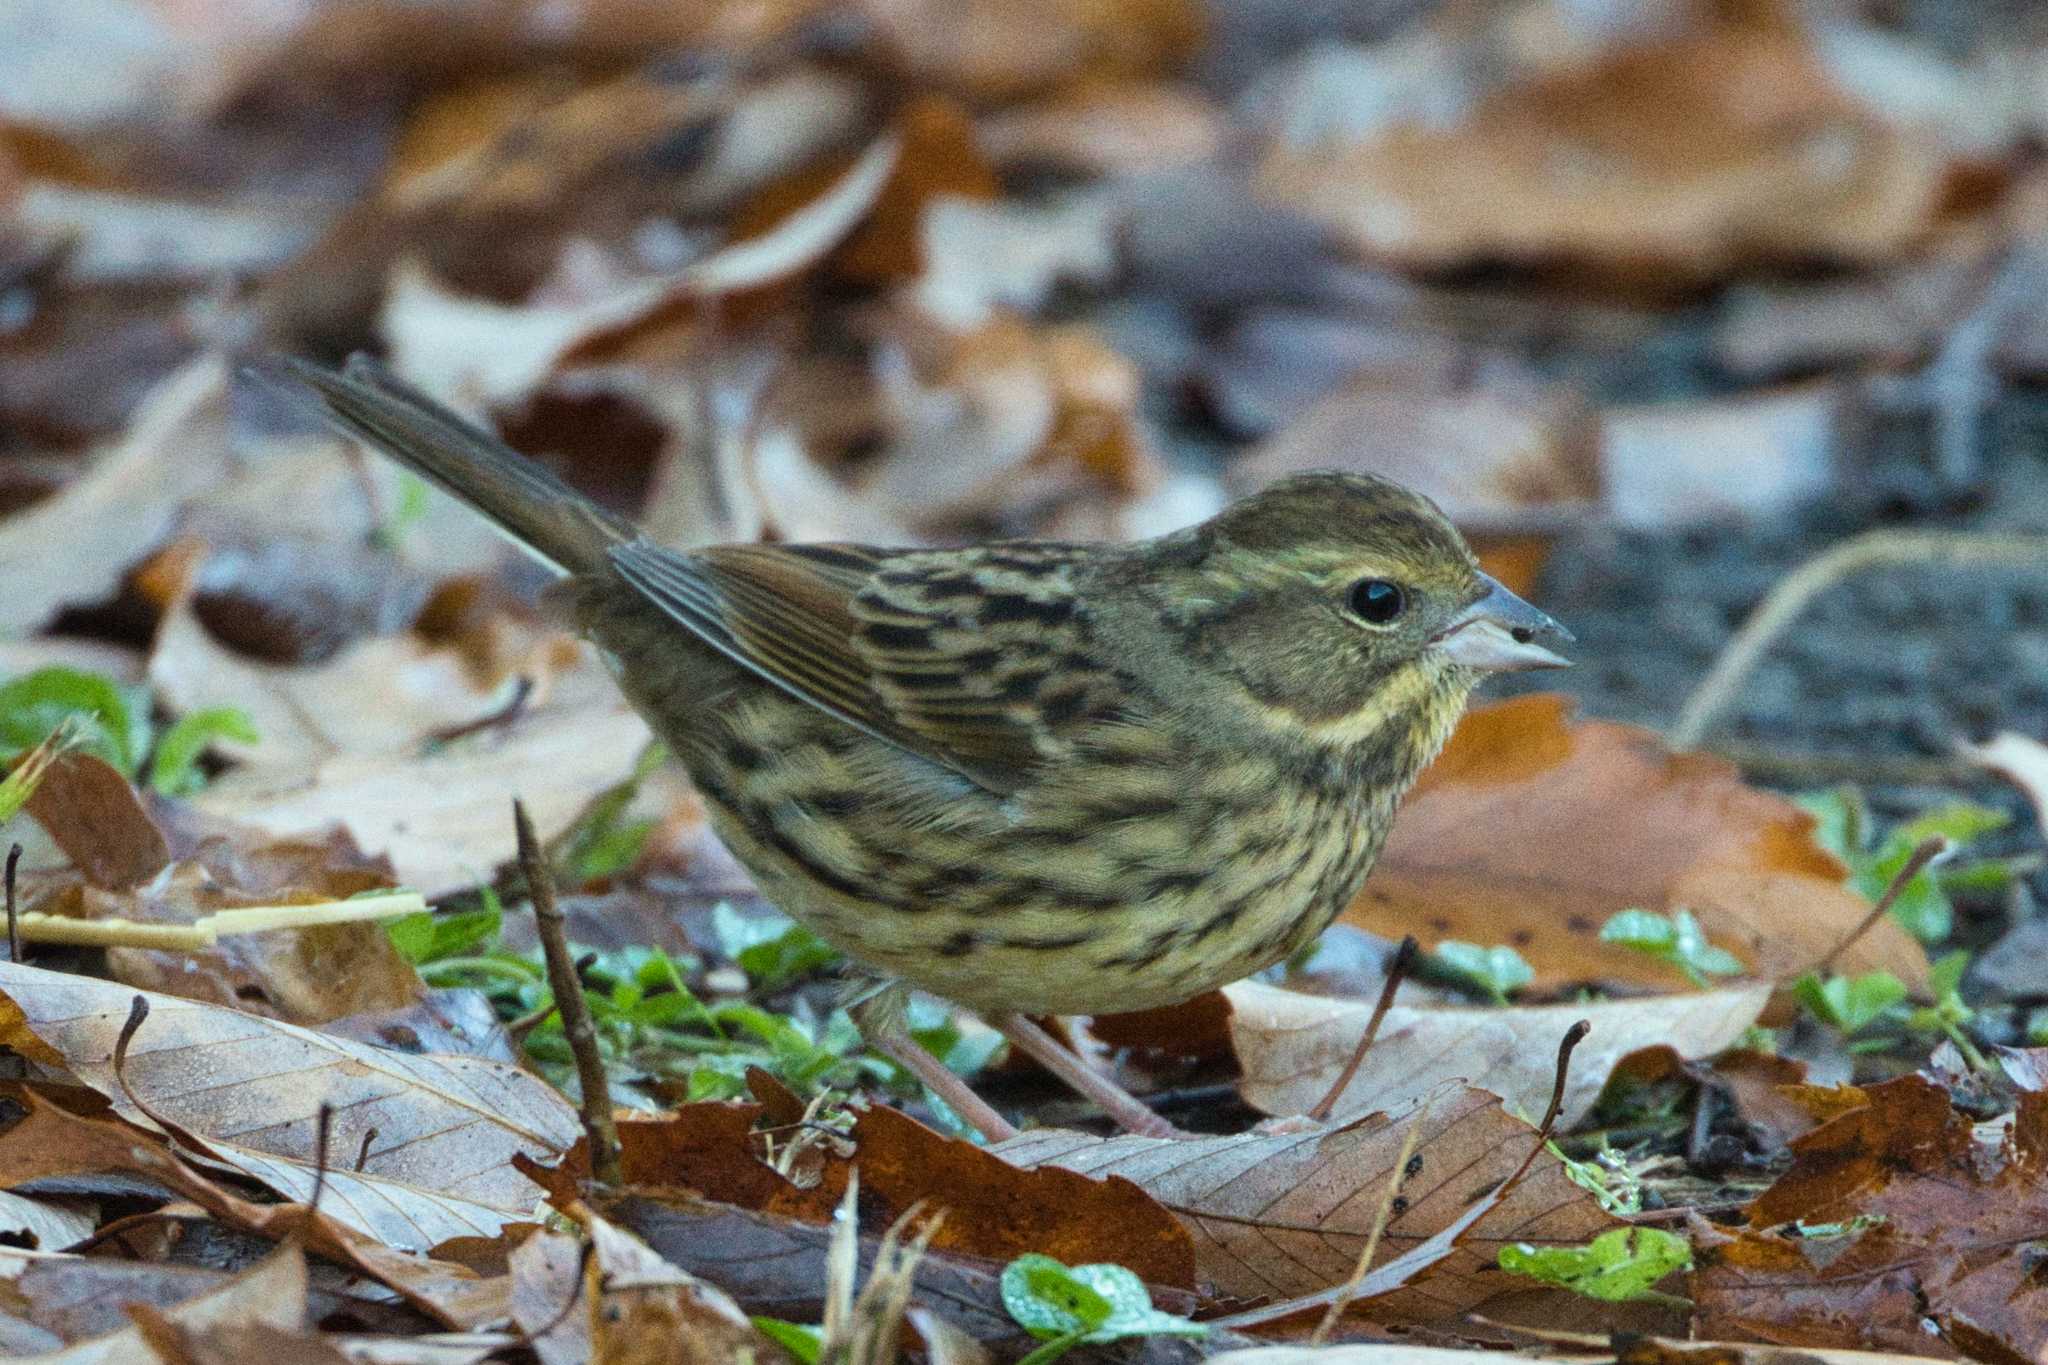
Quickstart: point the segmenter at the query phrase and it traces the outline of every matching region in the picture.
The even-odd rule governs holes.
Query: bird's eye
[[[1350,591],[1349,604],[1351,612],[1369,624],[1384,625],[1392,622],[1404,612],[1407,606],[1407,595],[1399,585],[1385,579],[1365,579],[1354,584]]]

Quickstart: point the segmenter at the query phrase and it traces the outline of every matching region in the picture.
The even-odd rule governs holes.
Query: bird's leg
[[[1017,1136],[1019,1131],[974,1091],[967,1082],[911,1037],[903,1015],[901,998],[886,989],[879,995],[852,1005],[849,1011],[867,1043],[915,1076],[929,1091],[992,1144]]]
[[[1097,1103],[1121,1129],[1136,1135],[1163,1138],[1189,1136],[1063,1046],[1035,1022],[1022,1014],[1010,1013],[990,1017],[989,1022],[1015,1046],[1077,1092]]]

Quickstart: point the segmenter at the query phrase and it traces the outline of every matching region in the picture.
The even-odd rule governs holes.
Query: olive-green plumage
[[[682,554],[650,544],[527,460],[361,361],[342,375],[292,364],[343,427],[453,490],[572,576],[581,628],[605,651],[627,693],[687,766],[732,850],[784,910],[867,965],[984,1012],[1099,1013],[1170,1004],[1259,969],[1312,940],[1360,889],[1403,793],[1443,743],[1483,670],[1561,662],[1529,640],[1553,624],[1485,577],[1461,538],[1429,501],[1382,479],[1331,473],[1290,478],[1187,531],[1132,545],[999,544],[951,550],[735,545]]]

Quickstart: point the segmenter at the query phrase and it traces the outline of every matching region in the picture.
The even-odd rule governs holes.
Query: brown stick
[[[618,1137],[610,1099],[607,1076],[587,1002],[567,944],[565,920],[557,905],[553,877],[523,804],[516,799],[513,804],[519,861],[528,887],[551,988],[575,1062],[581,1093],[580,1114],[587,1138],[593,1178],[602,1185],[624,1184]]]
[[[1362,1036],[1346,1066],[1318,1103],[1308,1111],[1307,1117],[1318,1122],[1327,1122],[1341,1096],[1348,1088],[1369,1052],[1392,1005],[1398,987],[1409,974],[1419,953],[1419,943],[1413,935],[1404,938],[1387,964],[1382,990]]]
[[[1823,957],[1811,971],[1817,976],[1825,976],[1842,954],[1873,927],[1890,909],[1910,882],[1924,869],[1949,851],[1950,843],[1945,837],[1937,835],[1922,841],[1895,875],[1871,910],[1858,925]]]

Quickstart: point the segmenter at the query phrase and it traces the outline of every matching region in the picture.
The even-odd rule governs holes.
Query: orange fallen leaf
[[[1609,722],[1572,720],[1564,697],[1538,695],[1473,709],[1403,805],[1378,864],[1344,919],[1393,939],[1412,932],[1428,946],[1448,939],[1514,947],[1535,969],[1534,989],[1548,990],[1590,980],[1680,987],[1684,979],[1675,969],[1598,937],[1605,920],[1622,909],[1692,910],[1711,942],[1737,955],[1753,974],[1775,982],[1808,969],[1858,925],[1869,906],[1844,884],[1845,866],[1812,840],[1813,819],[1782,797],[1744,786],[1734,765],[1708,755],[1671,753],[1648,731]],[[1838,967],[1847,972],[1889,971],[1911,986],[1925,987],[1925,954],[1898,924],[1883,919],[1844,953]]]

